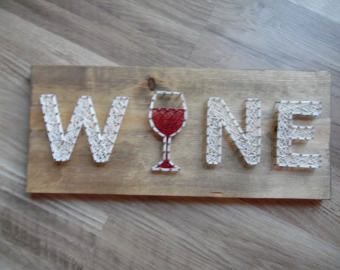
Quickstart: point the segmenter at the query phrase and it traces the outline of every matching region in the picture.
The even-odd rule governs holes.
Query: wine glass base
[[[152,167],[152,171],[172,172],[176,172],[180,170],[180,167],[179,167],[172,162],[173,161],[167,160],[162,160],[156,165]]]

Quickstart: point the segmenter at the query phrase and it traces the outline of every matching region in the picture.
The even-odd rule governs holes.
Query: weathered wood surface
[[[76,67],[54,66],[34,66],[32,72],[32,86],[29,152],[28,156],[27,191],[31,193],[65,193],[178,196],[268,198],[289,198],[320,199],[329,198],[330,190],[329,138],[330,128],[330,76],[324,72],[252,71],[236,71],[205,69],[114,67]],[[129,103],[110,161],[99,167],[93,162],[85,133],[80,136],[70,160],[62,164],[55,163],[52,157],[40,104],[40,96],[47,93],[56,94],[65,130],[79,96],[88,95],[92,97],[99,122],[103,127],[113,98],[120,95],[128,97]],[[262,162],[254,167],[246,167],[236,148],[231,149],[232,142],[228,136],[223,136],[222,163],[216,166],[209,166],[205,163],[207,99],[212,96],[218,96],[226,101],[233,114],[243,124],[245,98],[254,97],[261,99],[262,124]],[[307,121],[299,121],[303,124],[312,124],[315,128],[315,138],[307,143],[295,144],[296,151],[304,153],[320,153],[323,158],[322,167],[314,170],[307,169],[301,170],[284,169],[274,166],[275,127],[276,123],[275,103],[280,100],[316,100],[322,102],[322,114],[318,118]],[[161,138],[154,133],[150,127],[147,116],[152,93],[147,87],[146,79],[151,76],[156,79],[157,84],[183,93],[186,99],[189,117],[185,128],[173,140],[171,155],[176,164],[183,168],[179,173],[154,173],[150,168],[160,160],[162,147]]]
[[[0,0],[0,246],[0,269],[33,269],[37,270],[56,269],[202,269],[206,270],[227,269],[340,269],[340,264],[340,72],[340,36],[339,17],[340,3],[336,0],[283,0],[279,1],[263,0],[162,1],[148,0],[141,1],[15,0]],[[32,197],[26,194],[26,165],[31,68],[33,64],[120,65],[142,65],[265,69],[328,70],[332,73],[332,116],[331,139],[332,199],[319,202],[307,200],[260,200],[177,198],[143,198],[139,197],[50,195]]]

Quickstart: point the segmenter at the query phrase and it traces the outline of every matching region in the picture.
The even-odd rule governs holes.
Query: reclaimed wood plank
[[[182,196],[264,198],[294,198],[317,199],[330,198],[329,144],[330,122],[330,81],[329,74],[325,72],[263,71],[236,71],[205,69],[122,67],[90,67],[38,66],[33,68],[30,143],[28,162],[28,180],[27,191],[33,193],[74,193]],[[68,122],[76,101],[82,95],[91,95],[102,127],[112,100],[115,96],[122,95],[129,97],[129,105],[110,161],[103,166],[98,167],[93,162],[89,150],[86,136],[80,136],[70,161],[62,165],[57,164],[53,161],[49,147],[39,101],[40,94],[53,93],[57,96],[64,126]],[[219,96],[225,99],[234,115],[240,120],[242,116],[244,100],[249,97],[261,98],[262,104],[262,127],[263,131],[262,150],[262,162],[254,168],[246,168],[235,150],[229,148],[227,136],[223,145],[223,160],[221,164],[212,169],[205,164],[205,144],[206,102],[209,96]],[[299,151],[321,153],[323,157],[322,168],[314,170],[288,170],[274,168],[272,155],[275,136],[274,128],[275,123],[274,104],[280,99],[297,100],[322,100],[323,110],[321,117],[313,119],[312,123],[316,128],[315,139],[299,147]],[[184,93],[189,109],[189,119],[187,125],[180,134],[175,137],[172,147],[172,157],[182,167],[182,171],[176,174],[158,174],[151,172],[151,168],[160,158],[161,142],[151,129],[147,121],[147,112],[152,94],[146,87],[147,76],[153,76],[159,84]]]

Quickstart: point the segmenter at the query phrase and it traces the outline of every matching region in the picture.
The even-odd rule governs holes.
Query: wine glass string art
[[[165,90],[161,90],[155,87],[153,98],[152,96],[148,114],[149,123],[154,132],[158,134],[163,140],[163,146],[162,150],[163,156],[162,160],[152,167],[152,171],[171,172],[176,172],[180,170],[180,167],[176,165],[170,160],[171,144],[173,137],[179,133],[185,125],[188,117],[187,106],[185,101],[184,94],[180,92],[176,92]],[[181,108],[173,107],[162,107],[164,106],[156,107],[156,100],[168,97],[167,98],[175,97],[180,99]]]

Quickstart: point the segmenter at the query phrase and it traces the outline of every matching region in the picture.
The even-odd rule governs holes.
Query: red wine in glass
[[[185,101],[183,94],[178,92],[164,91],[156,91],[151,101],[149,113],[149,121],[151,126],[153,130],[163,138],[163,159],[156,165],[152,167],[153,171],[177,171],[181,169],[170,160],[170,149],[172,138],[181,131],[182,127],[184,127],[187,117],[187,109]],[[174,108],[172,107],[168,108],[166,107],[154,108],[155,100],[165,96],[172,96],[180,98],[182,108]]]

